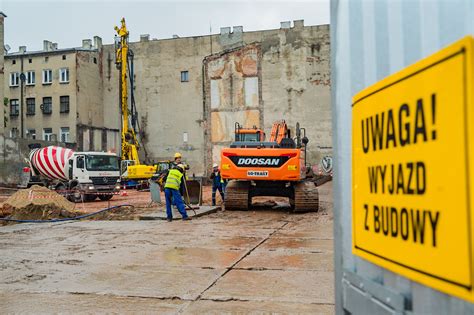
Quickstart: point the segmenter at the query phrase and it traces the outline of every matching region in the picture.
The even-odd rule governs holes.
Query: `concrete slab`
[[[259,271],[237,270],[231,270],[203,295],[204,299],[221,300],[228,300],[232,299],[256,301],[272,301],[277,302],[300,303],[334,304],[334,276],[333,272],[321,271],[281,271],[269,270]]]
[[[332,269],[332,213],[290,214],[286,212],[260,209],[256,211],[219,211],[188,222],[179,220],[171,223],[161,220],[139,221],[86,221],[66,223],[26,224],[0,227],[0,301],[8,301],[7,313],[63,313],[65,309],[73,313],[109,312],[116,313],[254,313],[332,313],[334,290]]]
[[[295,303],[270,302],[266,301],[232,301],[220,302],[208,300],[201,300],[192,303],[183,309],[183,314],[322,314],[322,315],[335,313],[334,305]]]
[[[219,206],[199,206],[199,208],[194,210],[186,209],[187,213],[190,218],[203,216],[208,214],[215,213],[222,208]],[[155,212],[140,216],[139,217],[140,220],[167,220],[166,210],[164,208],[163,210]],[[173,216],[173,220],[177,220],[183,218],[177,209],[173,208],[172,210]]]
[[[325,253],[316,249],[312,252],[301,253],[301,252],[293,250],[284,250],[270,251],[257,249],[234,267],[237,269],[243,269],[264,270],[268,269],[283,270],[302,270],[325,271],[333,271],[333,253]]]
[[[2,313],[9,314],[80,314],[103,313],[138,314],[174,314],[178,313],[179,309],[190,302],[177,299],[170,299],[166,300],[134,297],[128,297],[108,295],[84,294],[46,293],[36,293],[2,292],[0,295],[0,301],[2,301]]]
[[[273,250],[288,249],[296,249],[300,251],[307,252],[321,251],[326,252],[333,252],[333,240],[326,240],[307,238],[301,238],[279,237],[272,237],[260,246],[259,249]]]

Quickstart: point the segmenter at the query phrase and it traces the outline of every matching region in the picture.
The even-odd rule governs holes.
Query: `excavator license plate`
[[[248,171],[247,172],[247,176],[250,177],[268,177],[268,171],[262,171],[250,170]]]

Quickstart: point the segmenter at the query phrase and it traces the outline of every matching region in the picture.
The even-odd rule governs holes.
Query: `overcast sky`
[[[125,17],[132,41],[138,41],[140,34],[150,34],[151,38],[169,38],[176,34],[182,37],[187,36],[208,35],[212,26],[212,33],[219,33],[220,27],[240,25],[247,31],[279,28],[281,21],[304,19],[306,25],[329,24],[329,0],[269,1],[236,1],[224,0],[216,1],[164,1],[82,0],[43,1],[39,0],[0,0],[0,10],[6,14],[5,25],[5,43],[11,47],[10,52],[18,51],[18,46],[26,45],[28,51],[41,50],[44,39],[59,43],[57,48],[80,47],[83,40],[97,35],[102,37],[104,43],[112,43],[115,33],[113,26],[119,25],[121,17]]]

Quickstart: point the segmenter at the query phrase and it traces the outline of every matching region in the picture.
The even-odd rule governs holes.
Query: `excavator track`
[[[317,188],[313,182],[298,182],[294,187],[295,191],[294,206],[294,212],[317,212],[319,208],[319,194]]]
[[[225,200],[224,204],[226,210],[248,210],[249,206],[249,182],[243,181],[237,181],[233,180],[228,183],[226,187],[225,194]]]

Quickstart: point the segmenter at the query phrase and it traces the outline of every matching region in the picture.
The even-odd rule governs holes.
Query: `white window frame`
[[[63,68],[59,69],[59,82],[62,83],[69,83],[69,68]],[[64,75],[64,79],[63,77]]]
[[[10,87],[15,87],[19,86],[20,79],[20,75],[19,72],[14,72],[10,73]]]
[[[70,130],[70,128],[68,127],[60,127],[60,141],[63,142],[69,142]],[[64,134],[65,138],[63,140],[63,136]],[[67,128],[67,132],[66,130]]]
[[[36,129],[27,129],[27,133],[25,134],[30,135],[32,135],[31,139],[35,140],[36,138]]]
[[[26,85],[35,85],[35,71],[27,71],[26,74]]]
[[[10,129],[10,138],[18,138],[19,136],[19,132],[18,128],[14,127]]]
[[[43,140],[46,141],[51,141],[52,139],[52,137],[53,133],[52,128],[43,128]],[[46,133],[46,129],[48,129],[52,132],[49,133]]]
[[[50,69],[45,69],[41,72],[43,73],[42,79],[43,78],[42,82],[44,85],[48,84],[52,84],[52,70]]]
[[[185,71],[181,71],[181,82],[189,82],[189,71],[187,70],[183,70]]]

